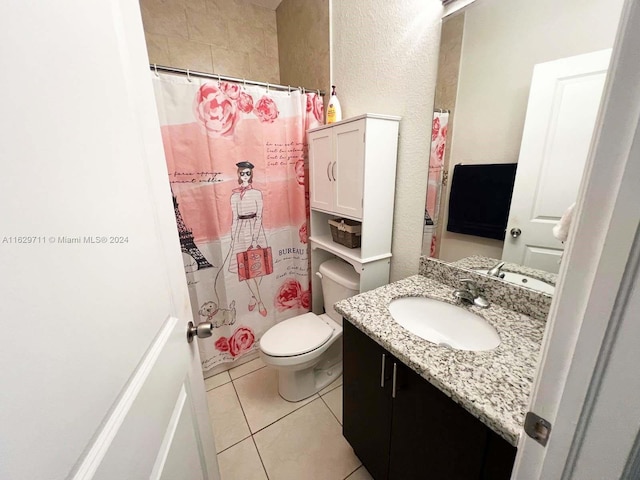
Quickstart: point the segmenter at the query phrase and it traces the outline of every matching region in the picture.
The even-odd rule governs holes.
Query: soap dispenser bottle
[[[327,124],[329,124],[342,120],[342,115],[340,103],[337,97],[335,85],[332,85],[332,91],[328,106],[327,113]]]

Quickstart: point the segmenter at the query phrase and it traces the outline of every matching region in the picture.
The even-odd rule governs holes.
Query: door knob
[[[210,322],[202,322],[197,325],[197,327],[191,320],[188,324],[187,337],[188,342],[191,343],[196,335],[199,338],[206,338],[212,336],[213,332],[213,324]]]
[[[511,236],[514,238],[516,238],[520,236],[522,232],[521,229],[517,228],[512,228],[510,231]]]

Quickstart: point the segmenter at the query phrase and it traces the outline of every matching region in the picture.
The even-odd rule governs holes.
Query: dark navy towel
[[[503,240],[505,235],[516,171],[516,162],[507,164],[454,165],[449,203],[449,212],[447,230],[453,232]]]

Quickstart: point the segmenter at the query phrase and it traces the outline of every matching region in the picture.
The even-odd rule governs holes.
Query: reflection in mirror
[[[576,199],[607,69],[609,49],[613,44],[623,0],[566,0],[562,2],[543,0],[532,2],[528,0],[477,0],[472,5],[443,21],[435,101],[435,108],[426,210],[427,218],[422,253],[450,262],[480,255],[490,261],[506,260],[515,270],[518,264],[544,272],[558,272],[563,243],[552,236],[552,230],[566,210]],[[477,165],[503,164],[518,163],[512,199],[503,199],[510,207],[508,220],[504,226],[506,238],[498,239],[447,231],[451,178],[456,164]],[[484,195],[479,187],[474,195]]]

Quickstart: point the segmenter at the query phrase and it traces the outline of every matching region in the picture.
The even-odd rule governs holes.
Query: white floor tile
[[[205,386],[207,391],[212,390],[212,389],[227,383],[231,381],[231,377],[227,371],[225,371],[205,379]]]
[[[359,466],[360,462],[342,435],[340,425],[323,402],[318,398],[253,436],[270,479],[279,480],[342,480]]]
[[[265,367],[264,363],[259,357],[253,360],[234,368],[230,369],[229,372],[231,379],[235,379],[259,369]]]
[[[343,384],[343,378],[341,374],[336,380],[326,387],[319,392],[320,395],[323,395]]]
[[[216,451],[219,452],[250,436],[250,432],[232,383],[228,383],[212,390],[207,393],[208,406],[214,434],[214,438],[216,446]]]
[[[302,401],[293,403],[285,400],[278,394],[277,383],[277,372],[269,367],[257,370],[234,381],[241,403],[252,433],[256,432],[286,415],[298,409],[313,400],[319,397],[316,395]]]
[[[323,395],[322,394],[322,398],[336,417],[342,425],[342,386],[340,386]]]
[[[268,480],[254,443],[251,437],[250,437],[226,450],[218,455],[218,460],[221,477],[221,480]]]
[[[348,476],[346,480],[373,480],[373,478],[369,473],[364,466],[359,467],[355,472]]]

